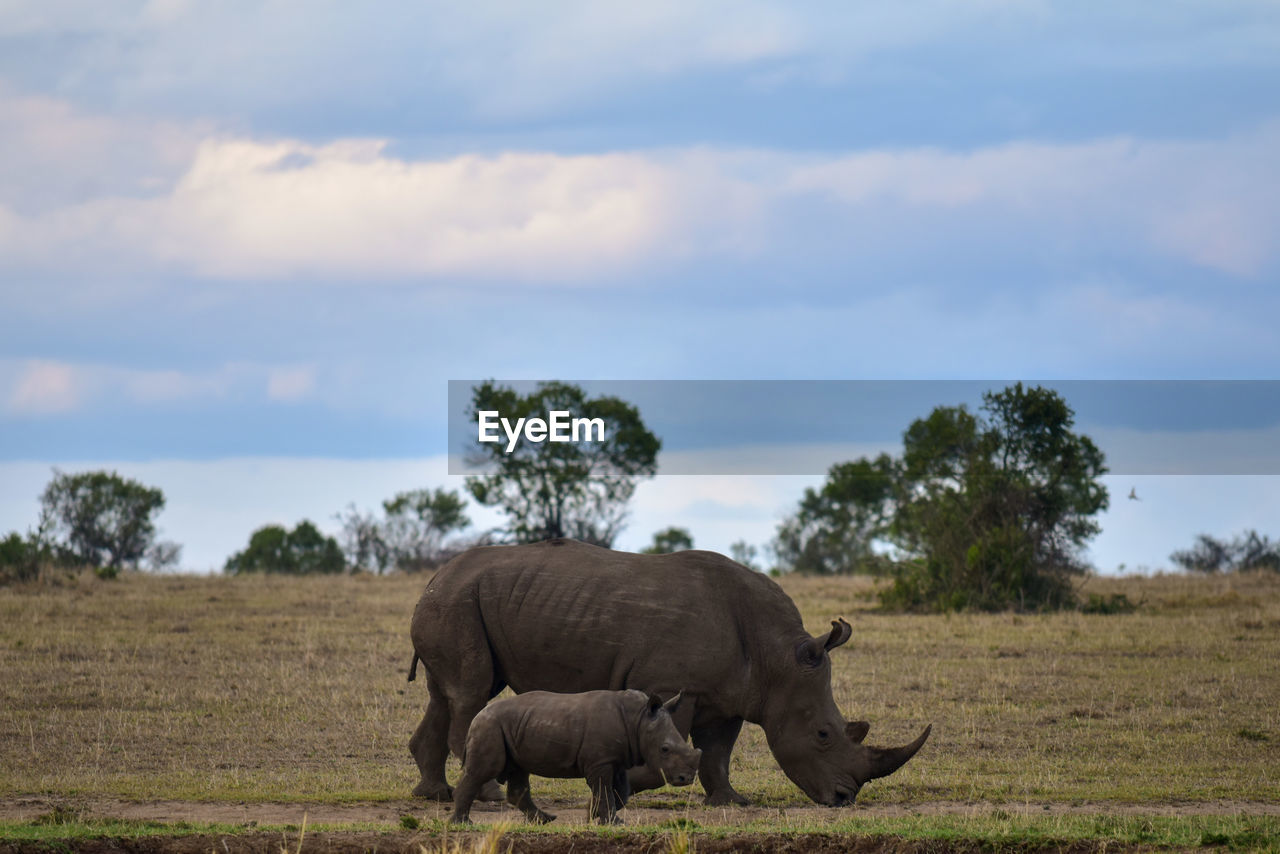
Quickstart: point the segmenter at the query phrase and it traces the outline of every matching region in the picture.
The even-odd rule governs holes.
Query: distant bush
[[[382,503],[384,514],[382,520],[371,513],[360,512],[353,504],[335,518],[342,524],[341,534],[343,550],[352,567],[381,574],[393,569],[408,572],[432,569],[442,564],[459,551],[461,542],[456,535],[472,524],[465,512],[466,502],[456,491],[439,488],[402,492]]]
[[[1131,600],[1123,593],[1117,593],[1106,596],[1092,592],[1081,605],[1081,612],[1092,614],[1118,614],[1131,613],[1138,609],[1140,603],[1136,603]]]
[[[1196,544],[1190,549],[1174,552],[1169,559],[1184,570],[1203,573],[1235,572],[1253,570],[1267,570],[1280,572],[1280,543],[1272,542],[1267,536],[1261,535],[1255,530],[1248,530],[1229,541],[1219,540],[1206,534],[1199,535]]]
[[[667,554],[694,548],[693,537],[687,529],[674,526],[654,532],[652,543],[640,552],[644,554]]]
[[[15,531],[0,541],[0,584],[9,584],[33,579],[38,575],[39,565],[29,546],[27,539]]]
[[[69,550],[51,541],[48,532],[48,520],[46,516],[40,527],[24,536],[15,531],[0,540],[0,586],[36,580],[41,577],[41,572],[51,568],[75,569],[83,565]]]
[[[278,525],[264,526],[253,533],[246,549],[231,556],[225,564],[224,571],[229,574],[274,573],[299,575],[314,574],[335,574],[344,572],[347,567],[342,551],[335,539],[324,535],[309,520],[303,520],[291,532]]]

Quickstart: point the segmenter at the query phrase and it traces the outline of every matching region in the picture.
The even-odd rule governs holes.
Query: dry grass
[[[73,584],[0,589],[0,793],[99,794],[141,799],[378,801],[404,798],[417,779],[406,745],[426,700],[422,681],[406,685],[408,619],[425,578],[207,578],[130,576],[109,583],[83,576]],[[872,721],[872,743],[902,742],[933,721],[935,734],[920,756],[896,775],[868,786],[859,801],[915,803],[929,800],[1182,802],[1215,799],[1280,799],[1275,747],[1280,728],[1280,576],[1093,580],[1090,592],[1122,592],[1144,605],[1134,614],[906,616],[875,613],[869,580],[784,579],[815,633],[841,614],[854,624],[853,641],[835,654],[837,700],[849,716]],[[757,727],[747,727],[733,762],[737,788],[765,804],[801,804],[804,796],[776,769]],[[585,797],[581,781],[538,781],[535,798]]]

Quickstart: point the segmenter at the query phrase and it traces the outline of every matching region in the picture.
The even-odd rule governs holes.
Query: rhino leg
[[[456,756],[464,757],[464,747],[472,720],[484,707],[488,698],[481,695],[483,699],[474,699],[468,703],[450,703],[449,745]],[[477,797],[482,801],[499,802],[504,799],[503,789],[492,777],[497,775],[499,768],[479,789]]]
[[[645,766],[637,766],[627,770],[628,787],[631,792],[638,792],[658,788],[664,785],[665,781],[658,769]]]
[[[429,701],[423,718],[409,742],[409,748],[420,771],[421,779],[413,791],[414,796],[441,801],[451,801],[453,796],[452,789],[448,786],[445,774],[445,764],[448,753],[449,714],[447,700],[429,679]]]
[[[522,768],[508,764],[506,775],[507,779],[507,789],[506,796],[507,802],[521,811],[528,821],[537,824],[548,824],[557,817],[536,807],[531,797],[528,772]]]
[[[592,792],[590,817],[602,824],[620,824],[622,820],[616,815],[620,805],[620,799],[614,787],[615,779],[623,770],[608,764],[589,769],[586,778]]]
[[[630,785],[628,771],[619,765],[615,770],[612,786],[612,790],[614,795],[616,808],[620,809],[626,805],[630,797],[632,791]]]
[[[703,752],[699,767],[698,776],[706,792],[705,803],[709,805],[749,804],[748,800],[733,789],[729,781],[729,769],[731,753],[743,723],[743,718],[729,718],[694,727],[691,732],[693,746]]]
[[[454,793],[454,811],[451,823],[470,823],[469,812],[483,785],[502,773],[507,764],[506,746],[501,731],[495,726],[485,727],[481,726],[471,733],[465,744],[465,757],[462,774]]]

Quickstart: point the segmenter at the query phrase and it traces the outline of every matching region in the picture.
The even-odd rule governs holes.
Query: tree
[[[383,526],[372,513],[362,513],[352,504],[343,512],[335,516],[342,526],[342,549],[347,560],[352,567],[364,570],[371,570],[381,574],[394,565],[390,549],[383,536]]]
[[[1079,552],[1099,528],[1095,517],[1109,503],[1106,489],[1098,480],[1106,471],[1102,454],[1088,437],[1071,432],[1075,415],[1056,391],[1019,384],[984,394],[981,417],[963,407],[937,407],[927,417],[914,421],[904,433],[902,458],[862,459],[832,467],[821,490],[807,490],[796,515],[782,524],[774,547],[784,565],[806,572],[845,572],[868,566],[887,568],[896,577],[880,598],[887,605],[917,609],[981,609],[1062,607],[1076,601],[1070,578],[1084,570]],[[876,540],[894,548],[896,560],[875,556],[871,546]]]
[[[1280,543],[1273,543],[1266,535],[1261,535],[1255,530],[1249,530],[1229,541],[1222,541],[1205,534],[1198,535],[1196,544],[1190,549],[1175,552],[1170,556],[1171,560],[1185,570],[1205,573],[1234,572],[1265,569],[1280,572]]]
[[[416,571],[436,566],[447,554],[444,541],[451,534],[467,528],[472,522],[465,512],[465,500],[455,491],[438,488],[401,492],[383,504],[386,520],[382,528],[382,535],[387,548],[390,562],[403,571]]]
[[[692,549],[694,545],[692,536],[688,530],[680,527],[671,526],[654,533],[652,544],[641,551],[645,554],[665,554]]]
[[[487,381],[473,389],[471,416],[476,420],[480,411],[497,411],[512,423],[518,418],[547,418],[551,411],[568,411],[576,418],[599,419],[605,428],[602,441],[550,442],[519,441],[509,454],[504,443],[480,444],[470,462],[491,465],[491,473],[467,477],[466,485],[472,496],[482,505],[500,507],[511,519],[507,533],[518,542],[531,542],[556,537],[569,537],[609,547],[621,527],[638,478],[654,475],[660,442],[645,426],[636,408],[615,397],[589,398],[579,386],[557,382],[542,383],[528,396]]]
[[[303,520],[291,532],[279,525],[267,525],[252,533],[246,549],[231,556],[223,569],[229,574],[242,574],[259,572],[301,575],[308,574],[334,574],[343,572],[347,567],[342,552],[335,538],[324,536],[309,520]]]
[[[146,555],[147,564],[152,570],[157,572],[178,567],[181,560],[182,545],[171,541],[158,541],[148,548]]]
[[[784,520],[779,528],[772,548],[779,562],[799,572],[808,574],[873,573],[881,570],[881,563],[872,550],[872,542],[886,535],[896,474],[895,462],[887,455],[883,454],[874,460],[861,459],[832,466],[822,487],[818,490],[807,488],[795,515]]]
[[[882,601],[906,607],[940,609],[1056,608],[1076,604],[1071,578],[1087,569],[1079,556],[1086,542],[1100,530],[1095,516],[1109,505],[1108,491],[1098,480],[1106,471],[1103,454],[1088,437],[1071,432],[1075,414],[1056,391],[1016,384],[998,393],[984,393],[983,418],[974,417],[962,407],[939,407],[928,418],[913,423],[904,436],[903,470],[894,525],[897,542],[915,558],[902,563],[893,586],[882,594]]]
[[[759,570],[755,562],[758,554],[758,550],[756,546],[750,544],[744,540],[738,540],[731,544],[729,548],[729,556],[735,561],[749,568]]]
[[[55,469],[53,479],[47,486],[41,498],[42,512],[51,524],[51,533],[79,562],[106,569],[105,575],[114,575],[121,567],[136,566],[153,542],[156,531],[152,517],[164,507],[165,501],[162,491],[122,477],[114,472],[99,471],[65,475]]]

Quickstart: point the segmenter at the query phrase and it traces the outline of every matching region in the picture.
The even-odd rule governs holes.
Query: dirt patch
[[[835,809],[812,805],[780,807],[708,807],[652,798],[637,798],[620,813],[625,825],[659,825],[684,817],[706,828],[768,821],[783,826],[812,826],[849,817],[890,817],[950,815],[983,816],[997,811],[1016,816],[1106,815],[1111,816],[1232,816],[1280,816],[1280,803],[1243,800],[1181,801],[1154,803],[1076,802],[1037,802],[933,801],[905,804],[874,804]],[[0,821],[27,821],[61,810],[85,819],[119,819],[173,823],[178,822],[253,825],[301,825],[304,818],[310,826],[366,823],[399,825],[402,816],[411,816],[423,822],[449,817],[450,805],[411,800],[362,803],[209,802],[165,800],[132,801],[96,796],[67,797],[31,795],[0,799]],[[557,816],[558,826],[588,823],[586,800],[548,799],[539,800],[540,805]],[[479,824],[522,821],[519,813],[503,804],[476,803],[472,818]]]
[[[0,842],[0,852],[7,854],[48,854],[52,850],[82,854],[252,854],[354,854],[358,852],[385,852],[389,854],[421,854],[439,849],[441,837],[409,832],[328,832],[304,834],[300,845],[297,834],[259,832],[240,835],[198,835],[179,837],[79,840],[55,844]],[[809,833],[804,835],[762,834],[723,836],[692,835],[690,841],[700,854],[723,854],[727,852],[758,852],[762,854],[872,854],[879,851],[894,854],[992,854],[991,845],[903,839],[892,837]],[[514,835],[505,837],[498,843],[498,851],[520,854],[593,854],[600,852],[634,852],[638,854],[655,854],[668,850],[669,838],[664,835],[624,834],[607,837],[583,833]],[[1019,846],[1019,851],[1071,854],[1135,851],[1143,849],[1103,841],[1028,848]],[[462,851],[471,851],[481,836],[452,835],[448,844],[462,843]]]
[[[240,825],[244,829],[230,834],[60,840],[48,843],[0,841],[0,854],[135,854],[174,852],[181,854],[342,854],[365,851],[420,854],[442,850],[464,852],[482,849],[484,825],[512,822],[515,831],[501,838],[497,851],[519,854],[589,854],[608,851],[655,853],[671,850],[672,836],[684,825],[697,852],[711,854],[731,851],[804,854],[891,852],[895,854],[964,854],[999,851],[989,843],[898,838],[893,836],[814,832],[825,823],[857,816],[963,815],[1223,816],[1227,815],[1280,816],[1280,804],[1238,800],[1144,804],[1088,803],[1005,803],[940,801],[833,809],[814,806],[713,808],[642,798],[623,811],[624,824],[616,834],[603,835],[594,831],[555,833],[520,833],[520,815],[502,804],[476,803],[472,816],[482,827],[475,832],[442,834],[432,820],[448,818],[448,806],[413,800],[371,803],[238,803],[165,800],[131,801],[100,797],[17,796],[0,801],[0,821],[30,821],[53,814],[84,820],[117,819],[175,824],[180,822]],[[1101,840],[1037,846],[1024,843],[1009,847],[1008,852],[1065,852],[1069,854],[1144,850],[1140,847]],[[543,806],[557,815],[557,827],[583,826],[587,819],[586,805],[578,801],[546,799]],[[325,825],[385,824],[387,830],[301,830]],[[627,832],[627,826],[672,827],[657,833]],[[412,816],[422,827],[410,830],[400,826],[402,817]],[[761,832],[742,833],[742,825],[761,823]],[[273,825],[288,829],[268,831],[254,828]]]

